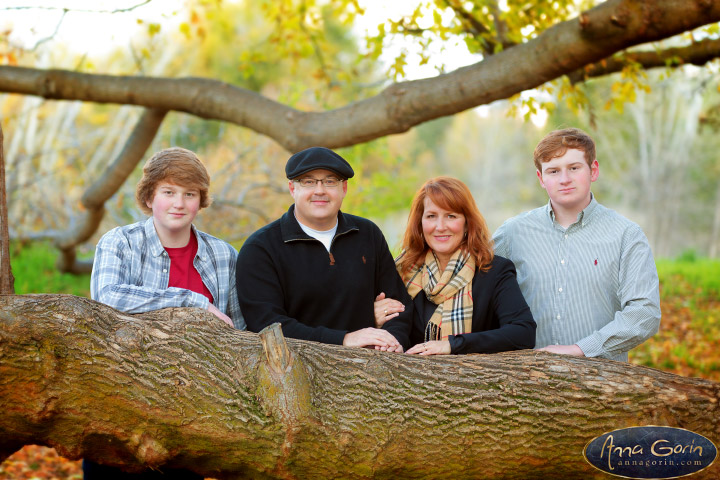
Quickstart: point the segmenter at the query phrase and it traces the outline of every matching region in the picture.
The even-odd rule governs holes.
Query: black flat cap
[[[332,150],[322,147],[312,147],[294,154],[288,160],[285,168],[286,174],[288,179],[293,179],[307,172],[318,169],[326,169],[334,172],[344,179],[348,179],[354,177],[354,171],[348,162]]]

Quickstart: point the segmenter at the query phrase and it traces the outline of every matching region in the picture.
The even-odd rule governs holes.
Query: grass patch
[[[66,293],[90,298],[90,274],[75,275],[59,272],[55,264],[60,252],[50,244],[44,242],[24,244],[17,242],[12,242],[10,246],[10,255],[13,274],[15,278],[15,290],[16,294],[39,293]]]
[[[704,259],[697,257],[691,252],[687,252],[673,260],[664,259],[656,261],[661,287],[661,296],[665,299],[684,297],[691,299],[716,300],[720,299],[720,260],[714,259]]]

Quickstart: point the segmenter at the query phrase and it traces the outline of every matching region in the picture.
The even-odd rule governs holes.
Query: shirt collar
[[[283,241],[284,242],[301,239],[313,239],[305,233],[300,226],[295,216],[294,211],[295,205],[293,204],[285,214],[281,218],[281,230]],[[360,230],[351,217],[345,216],[340,210],[338,213],[338,222],[335,236],[354,230]]]
[[[149,249],[151,256],[156,257],[162,255],[165,251],[165,250],[160,241],[154,226],[153,217],[149,217],[144,224],[145,236],[147,240],[149,245]]]
[[[149,244],[149,249],[151,256],[156,257],[163,255],[166,251],[161,242],[154,226],[153,217],[149,217],[146,221],[144,225],[145,236]],[[196,256],[201,259],[206,258],[206,247],[204,242],[201,242],[194,225],[191,225],[192,234],[197,238],[198,247]]]
[[[570,226],[580,223],[580,227],[584,227],[591,222],[597,207],[598,203],[594,197],[594,196],[591,192],[591,200],[589,204],[578,214],[576,221]],[[550,199],[546,206],[546,213],[553,224],[555,223],[555,216]]]

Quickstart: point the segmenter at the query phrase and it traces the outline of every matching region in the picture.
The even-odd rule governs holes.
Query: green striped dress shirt
[[[537,323],[536,348],[552,345],[568,345],[577,344],[588,357],[600,357],[623,361],[628,361],[628,351],[657,333],[660,321],[659,281],[652,253],[646,237],[638,225],[600,204],[593,197],[590,203],[578,216],[577,221],[566,229],[557,223],[550,204],[509,219],[494,233],[495,253],[515,262],[519,285]]]

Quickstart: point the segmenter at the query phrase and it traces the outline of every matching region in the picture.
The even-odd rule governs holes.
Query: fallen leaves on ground
[[[15,480],[44,480],[48,479],[75,480],[81,480],[83,476],[80,461],[71,461],[60,456],[51,448],[33,445],[27,445],[0,464],[0,479]]]
[[[703,378],[720,383],[720,309],[720,302],[715,300],[701,299],[674,298],[661,302],[662,318],[659,332],[652,338],[630,352],[630,363],[648,366],[685,376]]]

